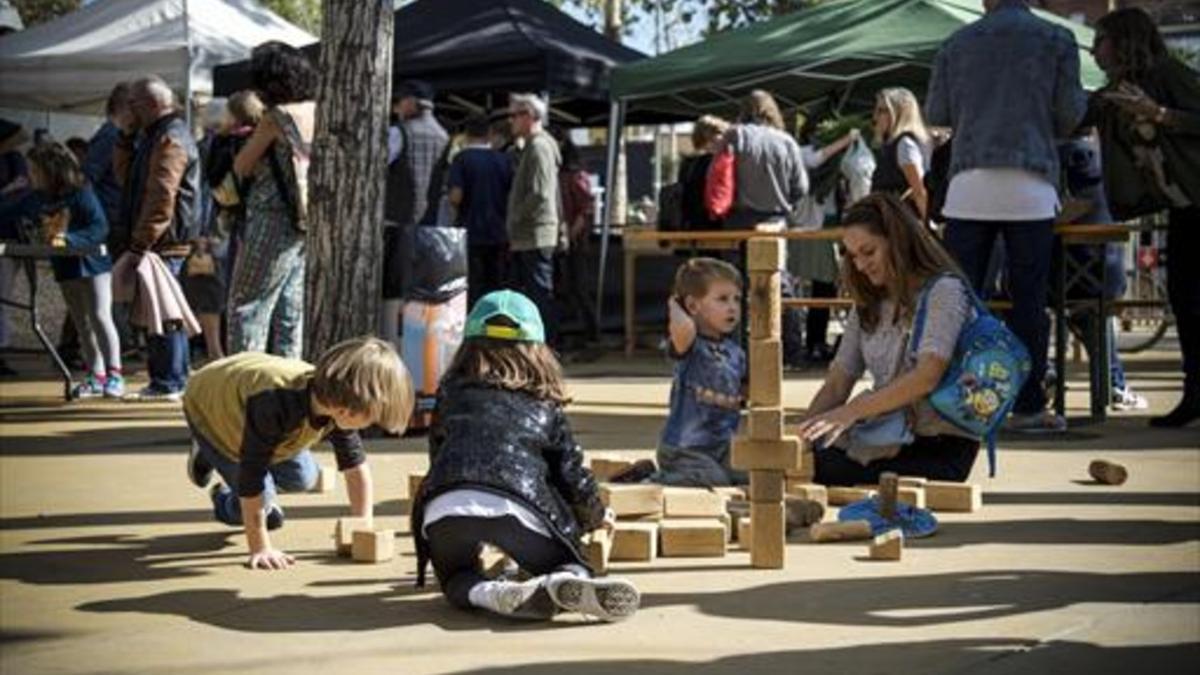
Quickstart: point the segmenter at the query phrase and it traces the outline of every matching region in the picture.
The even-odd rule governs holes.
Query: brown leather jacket
[[[195,215],[194,210],[197,205],[199,172],[199,152],[182,117],[173,113],[161,118],[145,130],[141,139],[136,145],[133,136],[122,134],[115,147],[113,157],[115,175],[123,190],[120,227],[114,229],[128,236],[128,248],[137,252],[152,250],[165,257],[180,257],[188,255],[189,247],[182,233],[189,228],[187,224]]]

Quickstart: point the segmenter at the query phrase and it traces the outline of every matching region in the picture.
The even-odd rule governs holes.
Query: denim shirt
[[[697,335],[690,349],[683,355],[671,354],[676,358],[668,418],[661,440],[664,445],[679,448],[707,448],[728,443],[736,432],[740,417],[743,384],[747,371],[747,360],[745,352],[736,341],[728,337],[718,340]]]
[[[1055,139],[1068,137],[1081,120],[1086,108],[1086,96],[1081,86],[1078,48],[1072,34],[1066,29],[1039,18],[1020,0],[1002,0],[999,7],[976,22],[959,29],[945,42],[936,57],[927,96],[925,113],[929,125],[952,127],[954,136],[949,176],[974,168],[1017,168],[1036,173],[1055,186],[1059,181],[1059,164]]]

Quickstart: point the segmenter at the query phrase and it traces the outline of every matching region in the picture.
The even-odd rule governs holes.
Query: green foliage
[[[322,5],[321,0],[259,0],[260,3],[286,20],[319,37],[321,33],[322,11]]]
[[[82,0],[13,0],[11,4],[17,9],[26,28],[49,21],[79,9]]]
[[[635,21],[646,20],[660,11],[664,21],[663,31],[669,32],[678,29],[695,29],[703,25],[703,33],[710,34],[755,23],[821,3],[826,0],[625,0],[622,7],[626,32]],[[598,23],[603,23],[604,9],[609,0],[547,0],[558,7],[566,3],[583,8]]]

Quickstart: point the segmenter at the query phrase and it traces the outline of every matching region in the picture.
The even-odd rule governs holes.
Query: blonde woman
[[[923,179],[928,169],[931,147],[931,138],[923,119],[918,101],[912,92],[905,88],[885,88],[877,94],[873,117],[876,141],[881,145],[880,153],[872,180],[872,191],[895,194],[914,207],[918,216],[923,220],[927,218],[928,198]]]

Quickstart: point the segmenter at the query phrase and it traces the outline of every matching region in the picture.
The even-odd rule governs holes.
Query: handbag
[[[705,183],[704,198],[705,207],[710,217],[715,220],[723,219],[731,212],[734,203],[736,186],[735,169],[735,156],[731,148],[725,147],[714,156],[709,168]]]
[[[991,314],[973,290],[965,282],[975,313],[974,318],[966,321],[961,328],[952,357],[940,382],[928,396],[928,403],[945,421],[986,441],[990,476],[994,477],[996,472],[996,433],[1012,408],[1031,370],[1031,359],[1027,348],[1005,324]],[[913,337],[909,345],[910,354],[915,355],[925,324],[929,292],[937,280],[946,276],[959,278],[951,274],[941,274],[927,281],[919,297],[913,323]]]

